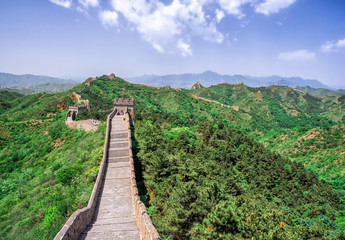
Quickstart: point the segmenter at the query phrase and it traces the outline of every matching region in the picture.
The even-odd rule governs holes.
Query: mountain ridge
[[[76,84],[77,82],[73,80],[69,79],[65,79],[47,76],[39,75],[27,74],[19,75],[8,73],[0,72],[0,88],[11,87],[29,87],[46,84],[52,83],[65,84]]]
[[[125,79],[129,81],[135,83],[147,84],[153,86],[164,86],[169,85],[175,88],[190,88],[197,82],[205,86],[215,85],[221,83],[227,83],[234,84],[242,82],[247,85],[251,87],[256,87],[267,86],[275,84],[283,85],[293,87],[291,86],[295,86],[304,87],[309,86],[313,88],[325,88],[331,90],[336,90],[322,83],[317,80],[311,79],[305,79],[298,77],[283,77],[275,75],[270,76],[266,77],[255,77],[247,75],[239,75],[241,74],[230,75],[224,74],[224,75],[211,71],[206,71],[200,74],[196,73],[172,74],[159,76],[155,75],[146,75],[135,77],[129,77]]]

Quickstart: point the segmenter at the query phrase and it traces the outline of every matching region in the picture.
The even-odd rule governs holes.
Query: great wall
[[[226,105],[217,101],[212,100],[197,96],[193,94],[191,94],[189,95],[193,97],[193,98],[209,102],[214,103],[215,103],[222,106],[223,107],[231,108],[235,110],[235,111],[239,111],[239,106],[232,106]]]
[[[141,201],[138,193],[132,151],[131,134],[130,125],[133,120],[134,114],[134,103],[133,99],[115,99],[113,108],[107,119],[107,125],[103,156],[98,175],[87,206],[74,212],[55,237],[54,240],[72,240],[77,239],[81,240],[112,239],[145,240],[159,240],[161,239],[148,214],[145,206]],[[82,121],[74,121],[75,118],[79,111],[86,111],[90,110],[89,100],[83,100],[79,94],[73,92],[74,97],[79,105],[70,107],[65,119],[66,125],[73,128],[80,128],[87,131],[97,129],[99,122],[91,119]],[[189,94],[194,98],[209,102],[215,103],[238,111],[240,107],[234,106],[229,106],[216,101]],[[83,92],[87,86],[91,85],[95,78],[91,78],[85,82],[83,87],[79,93]],[[108,78],[115,78],[115,74],[111,74]],[[96,127],[88,129],[90,123]]]
[[[140,199],[137,188],[132,149],[130,123],[134,116],[134,104],[133,99],[114,99],[114,108],[107,118],[107,125],[103,156],[98,175],[87,206],[74,212],[53,240],[96,239],[122,239],[145,240],[158,240],[161,238],[152,223],[145,206]],[[73,115],[68,113],[66,117],[66,120]],[[81,109],[72,108],[73,112]]]

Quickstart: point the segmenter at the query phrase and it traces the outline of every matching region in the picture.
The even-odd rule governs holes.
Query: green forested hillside
[[[306,171],[301,164],[282,158],[278,155],[267,150],[262,146],[231,127],[225,127],[221,121],[201,121],[195,125],[189,126],[175,126],[170,119],[166,120],[155,114],[151,121],[143,120],[148,111],[140,111],[146,114],[141,115],[135,125],[135,129],[139,159],[143,166],[145,183],[148,190],[150,205],[149,211],[155,225],[163,236],[176,239],[317,239],[324,236],[328,239],[336,239],[340,232],[334,223],[336,212],[341,209],[338,196],[327,183],[319,181],[314,173]]]
[[[311,150],[304,150],[313,158],[299,158],[293,155],[294,150],[300,151],[304,146],[297,136],[303,136],[314,129],[326,129],[327,137],[344,130],[336,125],[342,124],[343,98],[330,98],[322,100],[286,87],[273,86],[265,88],[250,88],[242,84],[232,85],[226,84],[191,90],[180,90],[133,85],[119,78],[113,79],[103,76],[96,79],[80,93],[83,99],[89,99],[92,111],[78,115],[79,119],[88,118],[105,119],[107,110],[111,109],[115,98],[129,97],[135,99],[135,123],[133,127],[133,145],[139,190],[158,232],[166,239],[342,239],[343,217],[342,219],[344,186],[332,182],[333,174],[322,174],[323,166],[317,166],[320,156]],[[63,122],[67,106],[74,104],[70,92],[83,90],[83,84],[68,92],[59,94],[39,94],[22,97],[11,102],[11,107],[0,114],[1,140],[0,157],[2,170],[0,203],[1,219],[0,236],[5,239],[14,239],[18,231],[25,231],[24,239],[51,239],[74,210],[86,205],[102,155],[102,146],[104,139],[104,125],[97,133],[87,133],[66,128]],[[241,106],[239,112],[217,104],[194,98],[191,94],[218,101],[224,104]],[[323,149],[332,149],[324,155],[340,151],[343,147],[321,142]],[[340,167],[331,169],[341,181]],[[277,141],[283,134],[287,134],[286,141]],[[340,134],[334,136],[335,142],[340,143]]]
[[[22,94],[15,92],[13,92],[5,90],[1,90],[0,93],[0,102],[8,102],[13,101],[13,100],[22,96],[23,96]]]
[[[13,106],[9,103],[14,100],[16,100],[15,99],[23,96],[22,94],[15,92],[13,92],[5,90],[1,90],[0,93],[0,113],[1,113],[8,109],[12,107]]]
[[[331,115],[339,104],[335,98],[329,98],[327,102],[319,98],[314,97],[306,93],[298,92],[286,86],[275,86],[255,88],[251,88],[241,84],[229,85],[231,84],[221,84],[214,86],[194,90],[190,90],[196,95],[210,99],[216,100],[227,105],[236,105],[256,119],[252,123],[253,128],[259,128],[261,124],[264,128],[260,129],[264,134],[267,130],[272,129],[276,130],[298,128],[312,128],[316,126],[332,125],[336,122],[342,122],[342,118],[345,114],[343,111],[334,111],[341,117],[336,119],[332,118]]]
[[[100,162],[102,158],[105,129],[104,123],[96,133],[87,133],[83,131],[66,128],[64,121],[67,104],[73,103],[67,92],[59,95],[33,95],[17,98],[9,103],[11,108],[6,110],[0,117],[0,239],[52,239],[74,211],[82,207],[86,206],[96,178]]]
[[[266,139],[267,148],[271,149],[295,161],[303,164],[307,170],[314,172],[319,178],[324,180],[330,184],[338,193],[342,204],[345,204],[345,176],[345,129],[345,125],[336,125],[331,127],[315,128],[308,131],[299,131],[295,130],[283,133],[279,135]],[[338,225],[345,229],[345,212],[339,212],[337,221]]]

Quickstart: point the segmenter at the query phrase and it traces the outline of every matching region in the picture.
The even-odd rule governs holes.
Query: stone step
[[[108,162],[109,164],[112,163],[127,163],[128,166],[129,158],[130,157],[114,157],[112,158],[108,158]]]
[[[111,205],[109,205],[100,209],[94,218],[95,220],[95,224],[97,224],[101,221],[106,221],[106,219],[116,218],[120,218],[130,216],[129,212],[131,209],[131,205],[127,204],[128,205],[123,205],[119,206],[115,204]],[[134,217],[133,216],[132,221],[136,221]],[[134,214],[134,211],[131,213]],[[127,201],[131,201],[129,200],[127,199]],[[113,223],[114,225],[116,224],[114,223]],[[116,210],[116,215],[115,213]]]
[[[129,163],[127,162],[108,162],[108,166],[115,167],[116,164],[116,167],[120,168],[123,167],[128,167],[129,165]],[[121,157],[119,158],[111,158],[114,159],[122,159]],[[126,158],[130,159],[128,157],[124,157]]]
[[[127,132],[128,134],[128,128],[117,126],[113,126],[111,129],[113,133],[126,133]]]
[[[125,223],[119,223],[115,225],[113,224],[92,225],[88,226],[85,228],[84,232],[98,232],[98,233],[110,231],[116,231],[120,230],[125,231],[123,230],[129,231],[133,231],[138,230],[136,223],[132,222],[129,222]]]
[[[110,137],[109,142],[129,142],[129,139],[127,138],[111,138]]]
[[[94,223],[97,224],[101,221],[103,221],[107,222],[107,219],[115,218],[119,218],[131,216],[131,214],[134,214],[134,211],[130,213],[129,211],[131,210],[131,205],[126,205],[118,206],[114,204],[113,205],[109,205],[106,207],[105,207],[98,211],[98,214],[93,218],[95,219]],[[131,220],[135,222],[136,220],[134,216]],[[113,213],[116,211],[117,214]],[[114,225],[116,224],[114,223],[113,223]],[[129,201],[131,200],[126,200]]]
[[[108,168],[106,174],[103,176],[111,175],[118,172],[126,172],[130,173],[130,169],[129,162],[120,162],[112,163],[108,162]]]
[[[128,133],[114,133],[110,135],[111,139],[112,139],[121,138],[119,139],[124,138],[128,138]]]
[[[117,133],[128,133],[128,127],[119,125],[112,125],[111,131],[112,130],[114,134]]]
[[[101,195],[100,195],[101,197],[106,196],[108,196],[108,194],[115,194],[116,196],[116,191],[122,194],[126,192],[128,189],[129,193],[128,191],[129,195],[131,193],[130,184],[130,179],[128,178],[121,178],[111,177],[107,177],[105,178],[106,184],[105,182],[104,188]],[[124,196],[126,196],[125,193]]]
[[[125,211],[128,212],[128,216],[130,216],[135,213],[133,209],[131,209],[132,203],[132,198],[130,195],[118,196],[120,195],[115,196],[111,196],[106,193],[104,193],[99,199],[98,197],[99,203],[96,208],[98,212],[95,216],[94,219],[99,219],[113,217],[118,217],[123,215],[121,213]],[[120,192],[124,192],[128,190],[128,188],[122,188]]]
[[[108,158],[109,156],[109,158],[116,157],[128,157],[129,155],[129,150],[127,149],[125,150],[109,150]]]
[[[123,116],[113,116],[109,142],[108,156],[106,170],[103,180],[103,185],[99,194],[94,216],[91,222],[79,237],[79,239],[86,240],[106,240],[110,239],[135,240],[140,240],[140,235],[136,219],[133,201],[131,182],[131,169],[129,164],[130,160],[130,137],[128,127],[128,123]]]
[[[125,145],[127,144],[119,143],[121,144],[116,143],[112,143],[111,145],[110,143],[109,150],[129,150],[128,144],[129,146],[128,142],[126,147]]]
[[[110,137],[109,139],[109,143],[125,142],[129,142],[129,138],[128,137],[124,138],[120,138]]]
[[[135,214],[132,215],[127,217],[120,216],[122,217],[111,217],[99,219],[96,220],[98,221],[93,220],[88,226],[93,225],[98,225],[120,223],[132,223],[136,224],[135,218]]]
[[[98,231],[97,233],[93,232],[83,233],[81,234],[79,239],[82,240],[100,240],[98,239],[107,240],[140,240],[139,232],[130,230],[131,231],[121,231],[117,230],[119,231],[111,231],[99,233]]]
[[[109,180],[114,179],[123,179],[128,178],[129,181],[130,177],[130,171],[129,166],[127,167],[121,167],[121,170],[119,170],[119,167],[115,166],[108,170],[108,171],[105,177],[106,182],[109,178]]]
[[[128,130],[114,129],[113,127],[112,130],[113,134],[119,134],[123,133],[124,134],[128,134]],[[127,136],[126,137],[127,139]]]

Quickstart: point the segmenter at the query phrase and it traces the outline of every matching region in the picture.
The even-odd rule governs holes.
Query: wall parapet
[[[130,126],[130,118],[128,112],[126,115],[128,126],[129,145],[130,149],[129,154],[130,162],[129,160],[129,165],[131,172],[131,189],[133,197],[133,200],[136,218],[141,237],[142,240],[161,240],[161,239],[156,229],[153,225],[150,217],[147,212],[147,210],[144,204],[140,199],[136,182],[134,163],[132,151],[131,133]]]
[[[55,237],[54,240],[72,240],[77,239],[79,235],[87,226],[91,221],[94,215],[95,210],[100,190],[103,182],[104,174],[106,167],[108,155],[109,139],[109,134],[111,130],[111,126],[112,122],[111,121],[112,117],[116,114],[116,108],[108,115],[107,120],[106,137],[105,139],[103,157],[99,170],[96,181],[91,194],[87,207],[80,209],[76,210],[67,221],[65,224]]]

